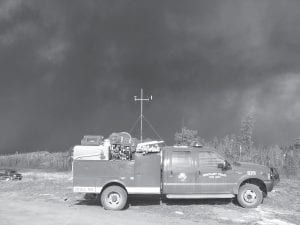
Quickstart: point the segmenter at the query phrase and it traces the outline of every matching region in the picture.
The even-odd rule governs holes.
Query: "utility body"
[[[135,152],[129,160],[101,159],[73,159],[73,188],[74,192],[90,193],[98,194],[105,209],[118,210],[123,209],[126,205],[128,195],[140,194],[159,195],[171,199],[193,199],[216,198],[236,198],[242,207],[255,207],[261,203],[263,199],[273,188],[279,181],[279,175],[276,169],[252,163],[242,163],[238,162],[230,164],[227,160],[210,148],[204,147],[169,146],[160,148],[158,152]]]

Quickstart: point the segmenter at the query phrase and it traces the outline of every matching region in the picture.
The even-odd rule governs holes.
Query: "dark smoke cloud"
[[[145,92],[154,96],[154,102],[145,105],[145,115],[154,125],[162,137],[172,144],[173,134],[184,124],[191,128],[199,130],[199,134],[208,140],[216,136],[221,137],[227,134],[238,132],[242,116],[250,110],[255,109],[256,115],[255,140],[257,144],[277,144],[288,141],[300,135],[300,106],[298,102],[300,79],[299,69],[300,49],[300,13],[300,2],[295,0],[243,1],[70,1],[7,0],[0,2],[0,64],[1,72],[0,95],[0,152],[30,151],[45,149],[58,151],[79,143],[83,134],[101,134],[106,136],[115,131],[129,130],[139,113],[139,105],[133,101],[133,96],[139,94],[139,89],[144,88]],[[154,136],[147,127],[144,136]],[[138,137],[138,130],[134,129],[133,134]]]

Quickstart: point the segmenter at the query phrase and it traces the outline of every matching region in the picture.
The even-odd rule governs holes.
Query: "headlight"
[[[271,167],[269,170],[268,177],[268,178],[270,181],[273,177],[273,171]]]
[[[278,173],[276,169],[272,167],[270,169],[270,179],[273,179],[271,180],[276,179],[278,178]]]

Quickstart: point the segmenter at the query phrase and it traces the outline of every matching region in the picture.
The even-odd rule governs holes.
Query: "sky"
[[[144,114],[167,144],[173,144],[174,135],[183,125],[198,131],[200,136],[208,141],[216,137],[221,138],[231,133],[238,134],[242,118],[253,109],[255,113],[254,139],[255,145],[271,145],[287,143],[300,136],[300,1],[296,0],[206,0],[175,1],[91,0],[80,1],[54,0],[0,0],[0,154],[41,150],[56,151],[66,150],[79,143],[83,135],[102,135],[106,137],[113,132],[130,131],[140,112],[139,103],[134,101],[133,96],[138,96],[142,87],[146,97],[152,95],[154,100],[144,104]],[[157,138],[147,125],[144,130],[144,137]],[[132,136],[139,137],[139,126],[132,131]]]

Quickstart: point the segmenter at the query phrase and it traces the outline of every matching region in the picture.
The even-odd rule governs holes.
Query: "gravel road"
[[[133,225],[137,224],[142,225],[159,224],[182,224],[186,225],[201,224],[209,225],[214,224],[255,224],[266,225],[270,224],[287,225],[300,224],[300,203],[299,180],[283,180],[277,188],[265,199],[263,204],[255,209],[244,209],[229,200],[167,201],[169,202],[162,202],[158,199],[138,197],[130,199],[129,208],[125,210],[116,212],[104,210],[93,198],[72,192],[72,178],[70,173],[60,173],[35,171],[23,172],[24,178],[22,181],[0,181],[0,225],[83,225],[93,225],[102,224],[106,225],[127,224]]]

